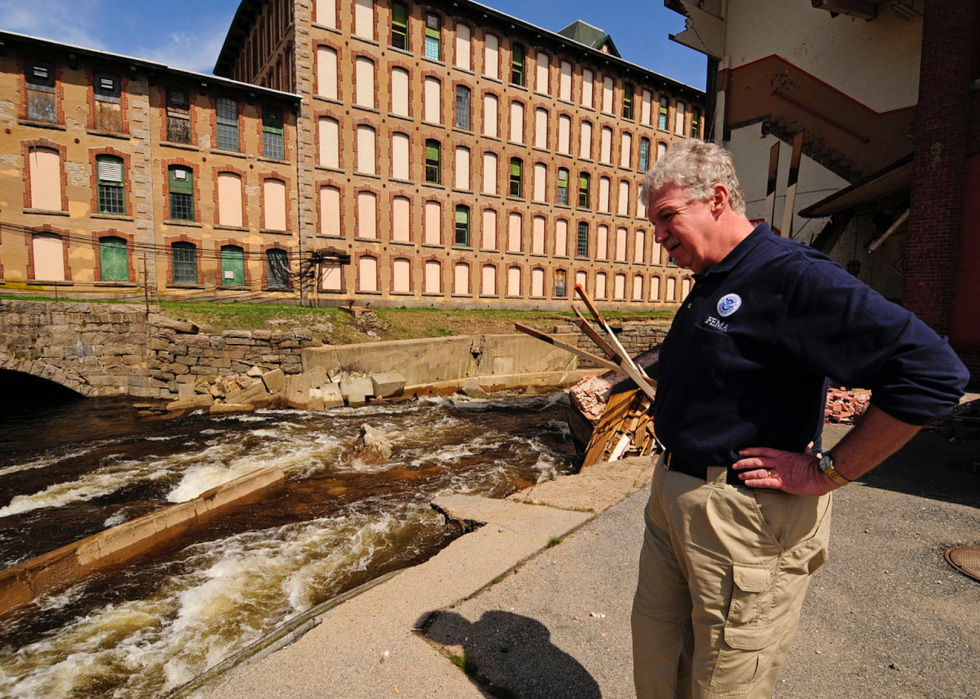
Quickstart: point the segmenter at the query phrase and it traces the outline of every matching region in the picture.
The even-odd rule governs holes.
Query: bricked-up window
[[[94,96],[94,104],[93,125],[96,130],[116,132],[122,132],[121,93],[121,83],[118,75],[108,73],[98,72],[94,74],[93,92]]]
[[[557,180],[557,191],[556,204],[568,206],[569,201],[569,171],[565,168],[559,168]]]
[[[634,87],[632,83],[624,83],[623,110],[623,118],[631,120],[634,119]]]
[[[643,137],[640,142],[639,163],[639,170],[644,173],[650,169],[650,139]]]
[[[425,57],[435,60],[442,60],[441,23],[441,18],[436,14],[427,12],[426,17],[425,42],[424,53]]]
[[[470,26],[457,22],[456,25],[456,43],[454,55],[455,66],[467,71],[471,71],[471,35]]]
[[[269,158],[284,159],[283,112],[279,107],[265,105],[262,111],[263,124],[262,128],[263,134],[263,156]]]
[[[675,133],[680,136],[684,136],[685,126],[685,105],[681,102],[677,102],[676,106],[675,127]]]
[[[238,152],[240,148],[238,121],[238,103],[234,100],[218,96],[216,100],[216,109],[217,149]]]
[[[564,298],[566,295],[566,272],[563,270],[556,270],[554,280],[554,296],[557,298]]]
[[[271,249],[266,252],[266,266],[267,288],[272,289],[287,289],[289,286],[289,273],[288,258],[285,251],[278,249]]]
[[[589,173],[581,172],[580,177],[578,204],[578,208],[590,209],[590,195],[591,177]]]
[[[59,235],[44,235],[34,234],[32,244],[34,259],[34,279],[46,281],[66,281],[66,276],[63,241]]]
[[[28,119],[43,122],[57,123],[57,111],[55,81],[55,65],[47,61],[37,60],[28,60],[25,65],[26,111]]]
[[[425,170],[425,181],[430,183],[441,184],[441,145],[438,140],[430,139],[426,141]]]
[[[124,239],[117,237],[101,237],[99,241],[100,271],[100,281],[107,282],[129,282],[127,244]]]
[[[194,198],[193,173],[190,169],[179,166],[171,166],[168,172],[170,215],[170,220],[185,221],[194,221]]]
[[[408,8],[406,4],[401,2],[394,2],[392,5],[392,15],[391,46],[403,50],[410,50],[409,43],[408,20]]]
[[[494,35],[488,33],[485,37],[484,75],[497,79],[499,76],[499,39]]]
[[[28,154],[30,178],[30,189],[31,207],[38,210],[53,211],[61,211],[63,206],[61,173],[62,169],[61,155],[57,149],[39,147],[31,147]]]
[[[583,69],[582,76],[582,88],[581,101],[582,105],[588,108],[593,108],[594,102],[594,74],[592,70],[588,69]]]
[[[470,247],[470,207],[463,205],[457,205],[455,211],[455,246]]]
[[[701,109],[697,107],[692,107],[692,114],[691,137],[694,138],[701,138]]]
[[[124,164],[121,158],[109,156],[100,156],[96,158],[97,178],[97,189],[98,213],[103,214],[126,215],[124,179]]]
[[[523,199],[523,161],[519,158],[512,158],[510,162],[510,175],[509,196]]]
[[[471,130],[471,89],[462,85],[458,85],[456,89],[456,127],[465,130]]]
[[[512,46],[512,60],[511,83],[521,86],[525,86],[526,82],[526,73],[525,50],[524,45],[515,42]]]
[[[190,103],[188,90],[167,88],[167,106],[166,110],[167,128],[167,140],[172,143],[191,144]]]
[[[221,276],[220,285],[225,286],[243,286],[245,283],[244,270],[244,252],[241,247],[232,245],[227,245],[221,247]]]
[[[668,115],[669,99],[665,94],[660,97],[660,102],[658,126],[659,129],[664,130],[668,130]]]
[[[576,247],[576,257],[588,257],[589,251],[589,228],[587,222],[579,222],[578,225]]]
[[[195,285],[198,283],[197,264],[197,253],[195,244],[187,242],[176,242],[171,245],[172,250],[173,284]]]

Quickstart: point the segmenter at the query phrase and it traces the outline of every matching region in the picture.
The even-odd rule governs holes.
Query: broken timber
[[[583,468],[602,462],[619,460],[628,456],[648,456],[653,453],[656,443],[652,417],[648,412],[652,402],[639,390],[632,390],[610,396],[603,414],[586,449]]]

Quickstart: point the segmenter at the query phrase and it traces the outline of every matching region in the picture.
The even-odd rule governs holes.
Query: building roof
[[[537,26],[472,0],[454,0],[436,4],[448,5],[450,12],[468,11],[481,17],[484,21],[492,19],[510,28],[510,36],[520,33],[527,35],[525,41],[530,40],[533,45],[548,48],[549,44],[557,46],[571,54],[581,54],[584,60],[590,60],[600,65],[604,63],[616,66],[626,74],[633,73],[655,85],[669,86],[675,93],[703,100],[705,95],[704,91],[620,58],[611,39],[604,45],[610,48],[610,53],[605,53],[600,50],[582,42]],[[219,75],[230,74],[235,55],[241,48],[248,35],[251,24],[261,8],[268,0],[241,0],[215,65],[214,72]]]
[[[4,30],[0,30],[0,47],[13,42],[35,45],[47,50],[60,50],[65,52],[113,62],[129,64],[131,69],[142,69],[147,71],[179,76],[188,80],[209,84],[216,84],[244,91],[271,96],[297,102],[302,101],[300,95],[271,89],[218,76],[178,68],[154,61],[79,46]]]
[[[611,37],[601,29],[595,27],[577,19],[574,23],[557,32],[560,35],[568,38],[600,51],[606,48],[606,52],[617,57],[621,57]]]

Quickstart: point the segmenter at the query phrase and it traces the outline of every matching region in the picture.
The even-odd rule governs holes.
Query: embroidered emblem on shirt
[[[740,308],[742,301],[740,297],[736,294],[728,294],[718,301],[717,308],[717,313],[723,317],[730,316]]]
[[[723,322],[716,318],[712,316],[708,316],[704,321],[705,325],[716,329],[722,332],[727,332],[728,328],[728,324]]]

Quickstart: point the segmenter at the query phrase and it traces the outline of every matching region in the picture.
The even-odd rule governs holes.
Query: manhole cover
[[[980,581],[980,546],[959,546],[947,550],[945,556],[947,560],[951,565],[962,573],[976,580]]]

